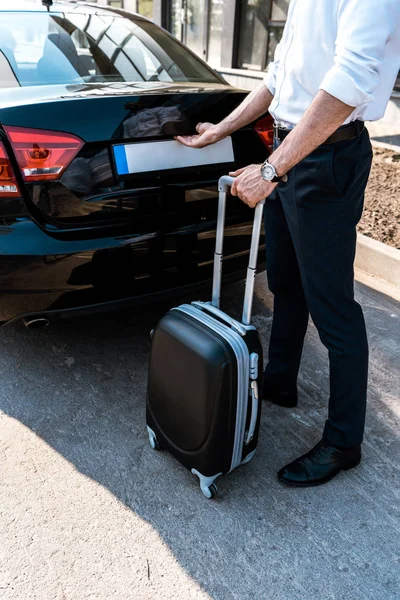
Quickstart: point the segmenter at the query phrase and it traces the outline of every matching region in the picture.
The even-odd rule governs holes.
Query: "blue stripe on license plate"
[[[125,147],[124,145],[116,145],[113,149],[117,172],[120,175],[125,175],[129,173],[129,169],[127,159]]]

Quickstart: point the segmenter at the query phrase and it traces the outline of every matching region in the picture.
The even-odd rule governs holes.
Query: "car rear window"
[[[220,81],[214,72],[177,42],[174,38],[150,22],[122,17],[114,14],[76,12],[57,14],[1,12],[0,29],[0,87],[27,86],[99,82],[137,82],[150,81],[173,82],[202,82],[219,83]]]

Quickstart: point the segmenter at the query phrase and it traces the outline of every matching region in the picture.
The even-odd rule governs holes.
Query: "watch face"
[[[264,179],[268,181],[270,181],[275,177],[276,173],[274,167],[268,163],[265,163],[263,166],[263,172],[262,174]]]

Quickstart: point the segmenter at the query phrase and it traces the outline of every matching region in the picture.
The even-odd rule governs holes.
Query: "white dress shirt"
[[[287,127],[292,127],[297,124],[319,90],[323,90],[355,109],[345,124],[354,120],[373,121],[383,117],[400,67],[400,0],[291,0],[287,20],[282,39],[276,50],[274,60],[269,66],[265,79],[265,84],[274,96],[270,111],[276,121]]]

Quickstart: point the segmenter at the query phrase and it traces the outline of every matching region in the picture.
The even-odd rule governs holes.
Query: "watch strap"
[[[284,176],[278,176],[276,175],[275,177],[270,180],[270,181],[274,183],[277,182],[281,181],[282,180]]]

